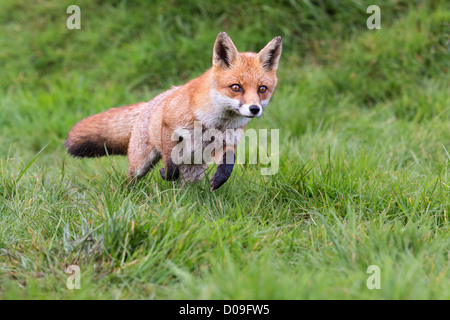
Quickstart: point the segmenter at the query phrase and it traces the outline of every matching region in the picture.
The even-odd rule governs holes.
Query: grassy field
[[[450,299],[450,62],[450,6],[448,1],[376,1],[381,9],[381,30],[368,30],[366,8],[375,1],[280,1],[274,4],[251,0],[243,6],[235,1],[200,1],[189,4],[179,1],[0,1],[0,299],[132,299]],[[132,188],[126,188],[127,160],[123,157],[80,160],[69,157],[62,144],[72,124],[87,116],[113,107],[148,100],[173,85],[181,84],[210,68],[214,40],[219,31],[227,31],[240,51],[257,51],[276,35],[283,36],[283,51],[279,72],[279,85],[263,118],[251,121],[249,128],[280,129],[280,169],[275,176],[261,176],[260,165],[238,165],[224,187],[210,194],[208,181],[186,187],[161,180],[157,169]],[[66,29],[67,7],[73,3],[81,6],[81,30]],[[68,290],[66,267],[75,264],[81,268],[81,290]],[[380,266],[381,290],[369,290],[366,285],[368,266]]]

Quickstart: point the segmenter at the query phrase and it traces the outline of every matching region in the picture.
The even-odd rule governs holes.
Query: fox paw
[[[232,154],[233,156],[234,157],[232,163],[227,163],[227,156],[228,155],[224,154],[223,159],[223,163],[218,165],[217,170],[214,175],[211,181],[210,182],[211,188],[210,190],[211,192],[221,187],[229,178],[233,170],[235,158],[234,153]]]
[[[172,170],[169,170],[169,174],[166,175],[165,170],[164,168],[161,168],[159,172],[162,179],[168,181],[174,181],[178,179],[180,174],[178,167],[176,167]]]
[[[215,176],[210,182],[211,187],[210,190],[212,192],[217,189],[221,187],[222,185],[226,180],[220,179],[219,179]]]
[[[221,165],[216,172],[210,182],[211,188],[210,190],[211,192],[221,187],[229,178],[233,169],[233,165]]]

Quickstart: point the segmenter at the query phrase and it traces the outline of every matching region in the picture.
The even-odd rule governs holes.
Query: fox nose
[[[254,115],[258,114],[260,110],[260,107],[255,105],[251,105],[249,108],[250,112]]]

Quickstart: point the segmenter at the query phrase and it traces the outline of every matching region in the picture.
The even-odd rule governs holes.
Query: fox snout
[[[249,108],[250,112],[254,115],[257,115],[260,111],[260,107],[256,105],[251,105]]]
[[[261,116],[263,111],[261,106],[254,104],[242,104],[239,109],[239,113],[243,116],[250,118],[257,117]]]

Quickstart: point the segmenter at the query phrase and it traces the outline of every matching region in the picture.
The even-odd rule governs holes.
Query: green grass
[[[449,39],[450,7],[447,1],[377,1],[381,9],[381,30],[367,30],[365,10],[374,1],[281,1],[273,4],[251,1],[243,8],[240,3],[203,1],[189,4],[173,1],[76,1],[82,12],[82,30],[66,30],[66,7],[74,2],[36,0],[31,3],[3,0],[0,6],[0,299],[60,299],[137,298],[160,299],[450,299],[450,112]],[[275,176],[260,176],[260,165],[237,165],[228,184],[210,194],[208,181],[185,187],[160,180],[157,169],[132,188],[126,188],[127,160],[120,157],[80,160],[69,157],[62,144],[71,126],[82,118],[108,108],[151,99],[156,94],[199,75],[210,66],[213,41],[218,32],[227,30],[240,51],[258,50],[275,35],[283,36],[283,53],[280,64],[279,86],[263,118],[251,121],[249,128],[280,129],[280,170]],[[64,269],[71,264],[80,265],[82,290],[67,290]],[[381,272],[381,290],[369,290],[366,285],[368,266],[379,265]]]

